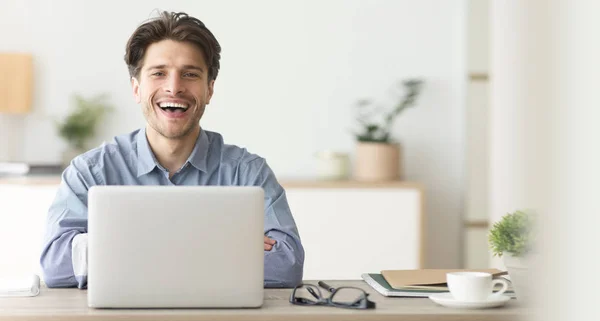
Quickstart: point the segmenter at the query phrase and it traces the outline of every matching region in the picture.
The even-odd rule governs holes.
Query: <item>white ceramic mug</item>
[[[508,288],[508,282],[503,279],[493,279],[492,274],[483,272],[454,272],[450,273],[447,273],[447,280],[448,288],[455,300],[469,302],[476,302],[488,300],[488,299],[502,295]],[[502,288],[498,292],[493,292],[494,286],[497,284],[502,284]]]

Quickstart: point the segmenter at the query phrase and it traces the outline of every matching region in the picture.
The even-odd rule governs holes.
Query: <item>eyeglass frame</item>
[[[294,288],[290,296],[289,302],[292,304],[302,306],[328,306],[352,309],[372,309],[376,308],[376,303],[368,299],[369,293],[358,287],[342,287],[334,288],[322,281],[318,281],[318,287],[313,284],[301,283]],[[338,291],[343,289],[354,289],[362,292],[361,298],[354,302],[360,302],[359,306],[352,304],[344,304],[333,302],[331,299]],[[318,301],[313,301],[300,297],[296,297],[296,290],[306,286],[307,291]],[[325,299],[321,293],[319,287],[326,289],[331,295]],[[314,288],[318,291],[316,292],[312,289]]]

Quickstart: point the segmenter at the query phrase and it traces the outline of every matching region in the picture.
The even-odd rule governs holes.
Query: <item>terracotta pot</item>
[[[400,179],[400,146],[395,144],[364,142],[357,142],[356,151],[353,176],[357,181],[367,181],[371,182],[378,181],[387,181]]]

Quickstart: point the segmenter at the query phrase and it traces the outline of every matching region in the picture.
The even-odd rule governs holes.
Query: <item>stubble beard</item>
[[[204,110],[204,106],[196,105],[189,108],[194,109],[200,108],[200,115],[196,116],[197,119],[187,123],[179,130],[171,132],[166,128],[168,126],[162,126],[158,118],[161,117],[153,104],[145,107],[145,115],[148,123],[153,130],[163,137],[167,139],[173,139],[175,140],[184,138],[194,131],[197,126],[199,127],[199,121],[203,114]],[[193,110],[189,110],[186,112],[196,112]]]

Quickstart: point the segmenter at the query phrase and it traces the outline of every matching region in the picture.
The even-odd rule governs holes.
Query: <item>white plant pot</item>
[[[530,269],[530,259],[527,257],[516,257],[504,252],[502,256],[503,262],[507,270],[518,301],[521,303],[529,302],[531,294],[531,277],[529,273]]]

